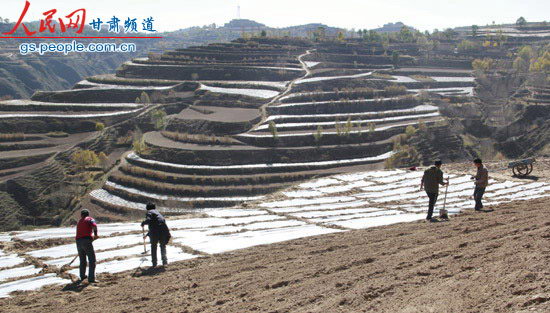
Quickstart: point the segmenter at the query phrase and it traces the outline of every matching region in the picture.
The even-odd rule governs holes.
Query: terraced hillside
[[[116,273],[142,267],[147,258],[141,255],[142,241],[138,223],[127,222],[142,214],[146,202],[155,202],[168,217],[174,240],[169,249],[170,261],[182,261],[263,244],[423,219],[426,199],[417,186],[423,171],[413,168],[440,158],[447,163],[472,157],[474,152],[463,131],[494,137],[513,134],[515,149],[524,150],[521,144],[528,143],[534,154],[547,144],[547,87],[520,81],[517,93],[507,96],[509,88],[501,92],[505,101],[513,97],[525,102],[524,112],[501,128],[494,126],[498,102],[484,103],[493,85],[484,83],[502,73],[483,76],[471,69],[472,60],[484,53],[454,51],[455,39],[430,54],[411,42],[370,43],[357,40],[336,41],[262,37],[225,43],[179,49],[124,63],[115,74],[89,77],[69,90],[54,92],[36,92],[30,100],[0,101],[0,217],[11,230],[23,225],[69,224],[80,207],[89,208],[102,224],[101,237],[96,243],[99,274]],[[77,272],[76,265],[62,267],[73,259],[72,227],[0,233],[0,298],[18,290],[33,290],[49,284],[65,284]],[[533,181],[496,174],[503,163],[491,165],[491,184],[486,195],[486,206],[547,197],[550,186],[547,178]],[[472,206],[470,178],[462,168],[449,173],[451,181],[446,205],[452,215]],[[101,156],[100,162],[85,160],[91,155]],[[397,166],[412,168],[380,170]]]
[[[106,80],[100,76],[77,83],[73,89],[55,92],[43,91],[36,92],[30,100],[8,100],[0,101],[0,152],[0,178],[2,182],[0,192],[4,197],[9,197],[18,204],[15,208],[10,205],[2,206],[2,210],[13,216],[19,216],[19,222],[26,224],[43,224],[60,223],[68,214],[67,208],[75,203],[75,198],[85,192],[88,184],[110,169],[123,152],[131,145],[136,128],[147,129],[154,129],[151,124],[150,113],[162,107],[167,111],[173,109],[180,110],[186,106],[185,99],[191,98],[198,85],[194,83],[160,81],[153,85],[147,85],[139,80],[130,80],[123,84]],[[73,162],[75,153],[84,150],[93,151],[104,154],[101,166],[87,169],[87,173],[81,173]],[[7,228],[16,227],[18,223],[13,224],[9,221]]]
[[[492,64],[489,68],[477,67],[476,71],[476,94],[479,99],[479,103],[468,108],[476,108],[480,113],[480,120],[475,122],[472,128],[478,137],[490,138],[489,145],[493,142],[498,151],[508,158],[525,158],[537,155],[548,155],[549,150],[548,139],[548,120],[550,116],[548,87],[550,82],[548,66],[550,59],[550,29],[546,24],[528,27],[521,27],[481,28],[480,38],[484,45],[491,43],[497,47],[482,52],[488,55],[482,59]],[[481,56],[474,62],[479,64],[483,63]]]
[[[469,69],[456,65],[465,63],[451,62],[447,68],[422,66],[414,56],[400,57],[401,68],[396,69],[390,57],[369,46],[341,44],[314,44],[305,40],[295,41],[257,38],[254,42],[237,41],[230,44],[217,44],[167,52],[157,60],[141,59],[126,63],[111,79],[121,81],[128,78],[184,80],[195,79],[200,82],[193,104],[181,112],[168,116],[165,130],[148,132],[143,137],[147,151],[129,153],[103,187],[90,193],[91,201],[105,210],[119,212],[142,208],[147,201],[159,202],[164,211],[176,213],[188,212],[192,208],[228,207],[242,202],[258,200],[269,193],[314,176],[372,168],[380,168],[393,153],[395,140],[404,134],[408,126],[426,129],[426,133],[437,134],[432,140],[449,143],[441,157],[451,160],[467,157],[459,139],[453,136],[430,95],[441,96],[472,97],[474,80]],[[430,150],[424,159],[433,158],[438,151]]]
[[[472,71],[472,60],[485,54],[506,57],[504,51],[456,51],[460,38],[447,40],[431,51],[426,51],[420,43],[394,41],[384,44],[362,40],[312,40],[296,38],[253,37],[234,41],[172,50],[145,58],[137,58],[123,64],[115,74],[94,76],[77,83],[73,89],[55,92],[36,92],[30,100],[0,101],[0,129],[7,131],[0,136],[4,152],[0,160],[1,193],[17,202],[23,224],[57,224],[70,220],[69,213],[82,206],[93,207],[104,220],[119,221],[138,213],[149,200],[158,203],[162,210],[174,214],[193,214],[199,209],[229,207],[245,202],[261,200],[266,195],[314,177],[394,166],[413,166],[430,163],[436,158],[451,161],[466,159],[479,152],[472,148],[470,133],[476,133],[484,139],[484,131],[496,132],[494,126],[487,124],[499,103],[483,103],[490,93],[484,83],[493,76],[482,77]],[[105,154],[101,165],[79,167],[73,156],[82,149]],[[525,99],[544,102],[546,89],[532,84]]]
[[[7,130],[17,129],[17,132],[3,134],[0,138],[3,153],[1,158],[3,170],[9,169],[10,173],[18,173],[26,169],[18,167],[31,165],[43,160],[54,153],[67,150],[76,144],[99,136],[98,128],[109,127],[138,116],[150,107],[150,103],[137,103],[133,101],[143,93],[167,93],[181,88],[181,84],[174,84],[157,87],[153,86],[147,87],[136,85],[118,85],[100,84],[84,81],[77,84],[74,89],[55,92],[36,92],[30,100],[6,100],[0,102],[0,129]],[[16,159],[21,157],[29,158],[28,162]],[[19,166],[9,166],[11,161]],[[4,171],[3,176],[8,172]]]

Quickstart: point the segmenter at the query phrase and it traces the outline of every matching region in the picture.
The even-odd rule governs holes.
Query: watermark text
[[[33,53],[38,53],[39,55],[43,55],[47,53],[61,53],[65,55],[72,53],[85,53],[89,52],[104,53],[119,53],[136,52],[137,48],[135,43],[123,43],[119,44],[113,43],[83,43],[73,40],[72,42],[28,43],[21,43],[19,46],[20,55],[27,55]]]

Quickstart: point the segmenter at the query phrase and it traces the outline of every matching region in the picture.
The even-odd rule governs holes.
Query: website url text
[[[75,52],[82,53],[92,52],[101,53],[117,53],[136,52],[137,48],[135,43],[123,43],[119,44],[111,43],[94,43],[84,44],[74,40],[70,43],[62,43],[58,42],[44,43],[23,43],[19,45],[19,50],[21,55],[25,55],[33,53],[37,53],[43,55],[46,53],[62,53],[65,55]]]

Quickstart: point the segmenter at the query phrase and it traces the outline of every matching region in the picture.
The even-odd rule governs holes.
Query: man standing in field
[[[475,211],[480,211],[483,207],[482,198],[488,185],[489,176],[488,175],[488,170],[483,164],[481,159],[476,158],[473,163],[477,167],[477,171],[476,175],[471,178],[475,181],[474,197],[475,203]]]
[[[81,212],[81,218],[78,222],[76,232],[76,242],[80,264],[79,268],[81,281],[87,278],[89,283],[96,283],[95,276],[96,258],[93,243],[94,240],[98,239],[98,234],[97,225],[94,219],[89,216],[89,211],[84,208]],[[89,272],[87,277],[86,275],[86,270],[88,261],[89,263]]]
[[[428,195],[429,201],[429,205],[428,214],[426,219],[433,222],[432,217],[436,201],[438,197],[439,191],[439,185],[445,186],[449,182],[445,183],[443,177],[443,173],[441,169],[442,161],[438,160],[434,162],[434,166],[431,167],[425,171],[423,176],[421,182],[420,190],[424,189]]]
[[[143,237],[145,238],[149,235],[151,246],[152,266],[155,267],[157,266],[157,246],[160,242],[161,255],[163,266],[166,266],[168,262],[167,259],[166,246],[169,241],[171,236],[164,217],[156,210],[156,206],[152,203],[148,203],[146,206],[147,212],[145,221],[142,222],[141,226],[148,225],[150,231]]]

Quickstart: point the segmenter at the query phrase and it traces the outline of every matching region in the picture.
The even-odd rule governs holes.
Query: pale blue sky
[[[335,1],[309,0],[279,0],[275,1],[255,0],[102,0],[86,1],[64,0],[30,0],[31,6],[26,20],[38,20],[43,12],[56,7],[60,14],[67,14],[78,8],[87,8],[87,21],[97,17],[105,19],[115,14],[118,18],[132,17],[143,18],[151,15],[156,21],[155,27],[160,30],[173,30],[193,26],[200,26],[213,23],[220,25],[225,23],[237,16],[237,4],[241,6],[241,17],[258,21],[272,27],[282,27],[317,22],[344,28],[376,28],[388,22],[400,21],[423,30],[441,29],[448,27],[491,24],[493,20],[497,23],[513,23],[519,16],[523,16],[529,21],[550,21],[550,0],[501,0],[497,1],[471,0],[342,0]],[[2,0],[1,17],[17,20],[26,0]]]

